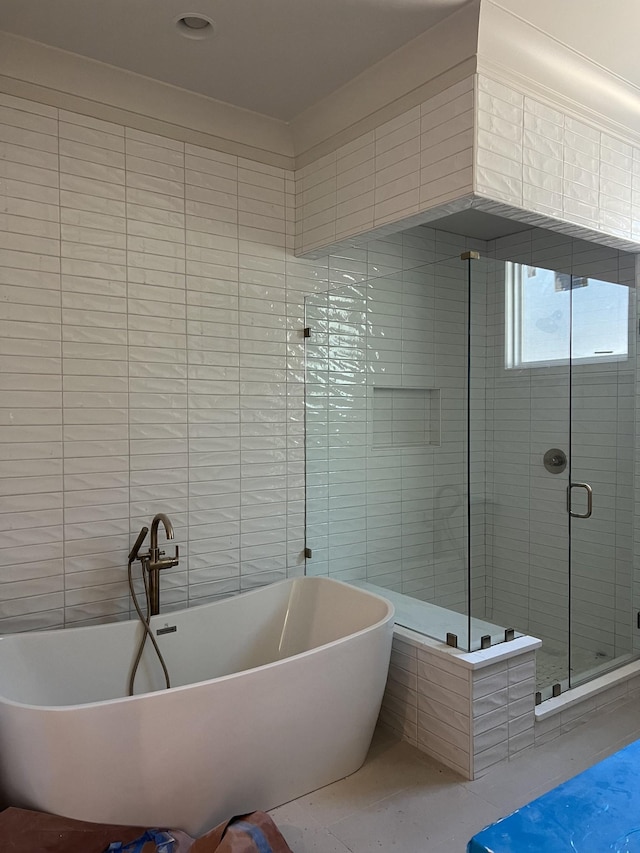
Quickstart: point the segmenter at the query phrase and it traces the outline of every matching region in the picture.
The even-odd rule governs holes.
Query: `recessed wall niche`
[[[423,388],[374,387],[372,413],[373,433],[372,442],[373,448],[409,448],[440,445],[440,389]]]

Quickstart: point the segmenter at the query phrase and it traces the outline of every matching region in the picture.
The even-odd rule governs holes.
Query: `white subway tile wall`
[[[381,722],[396,733],[401,738],[417,748],[418,742],[418,679],[417,646],[404,641],[396,635],[394,635],[387,681],[380,714]]]
[[[469,77],[417,106],[296,171],[297,226],[295,250],[304,253],[396,223],[427,209],[471,193],[473,187],[474,77]]]
[[[180,565],[163,573],[162,604],[170,609],[241,591],[304,571],[304,378],[303,299],[306,294],[415,266],[433,257],[435,233],[423,229],[311,262],[293,257],[295,188],[292,172],[16,98],[0,95],[0,248],[2,422],[0,426],[0,632],[9,632],[128,618],[131,611],[126,576],[126,556],[133,536],[158,510],[170,514],[181,551]],[[405,302],[398,319],[407,331],[406,386],[420,386],[419,371],[433,345],[421,334],[423,285],[407,277]],[[343,481],[331,491],[331,511],[349,523],[330,553],[340,570],[356,566],[364,527],[351,542],[359,511],[353,504],[345,460]],[[405,547],[419,551],[434,532],[418,530],[424,495],[415,493],[415,531]],[[403,123],[377,136],[379,154],[402,145]],[[358,440],[346,422],[340,429],[347,457]],[[348,171],[360,157],[358,145],[339,158]],[[306,188],[321,195],[333,185],[321,179]],[[377,493],[371,496],[383,518],[390,509]],[[460,582],[443,587],[443,598],[456,598]],[[408,464],[402,475],[416,492],[415,473]],[[350,357],[348,328],[342,328],[345,364]],[[439,253],[455,251],[443,243]]]
[[[580,120],[563,112],[559,105],[522,93],[512,86],[480,74],[477,78],[477,116],[475,128],[477,152],[475,161],[474,192],[525,210],[604,234],[632,241],[640,241],[640,148],[603,131],[586,117]]]
[[[129,615],[128,591],[122,579],[129,539],[130,476],[130,396],[127,348],[131,308],[127,304],[127,255],[125,145],[125,128],[59,111],[60,175],[62,342],[63,425],[64,577],[65,622],[69,624],[88,620],[107,612],[114,618]]]
[[[489,666],[473,671],[473,725],[474,777],[478,778],[494,765],[506,761],[534,744],[536,674],[535,653],[528,652]]]
[[[11,630],[15,625],[31,628],[55,626],[62,623],[64,606],[63,419],[61,258],[58,113],[55,109],[4,96],[0,101],[1,190],[0,214],[2,226],[0,344],[3,392],[0,399],[0,504],[3,548],[0,554],[0,576],[3,586],[0,627]]]
[[[398,736],[457,771],[466,778],[473,777],[473,725],[472,670],[412,640],[394,636],[389,673],[380,716],[381,722]]]
[[[489,203],[496,205],[495,212],[574,236],[622,245],[640,241],[640,147],[600,130],[587,116],[582,120],[566,114],[550,93],[548,99],[516,90],[513,85],[479,74],[453,85],[437,95],[296,171],[297,226],[295,247],[299,253],[318,253],[332,243],[347,245],[352,240],[361,245],[371,231],[380,236],[402,220],[414,225],[430,219],[429,211],[457,203],[486,208]]]
[[[472,730],[472,670],[461,666],[457,666],[442,656],[432,654],[427,648],[417,648],[418,702],[418,747],[459,772],[468,779],[473,777],[473,746],[474,734]]]
[[[477,147],[476,190],[491,198],[613,234],[640,240],[640,150],[484,76],[467,79],[293,174],[248,160],[0,94],[0,239],[1,335],[0,514],[3,597],[0,630],[20,630],[128,617],[130,608],[123,568],[131,535],[159,509],[170,512],[184,556],[179,566],[164,575],[164,605],[170,607],[223,595],[302,571],[304,534],[303,296],[385,275],[360,318],[347,317],[329,338],[350,379],[351,401],[366,409],[366,385],[440,390],[440,446],[403,452],[402,465],[382,453],[367,462],[366,485],[356,482],[364,451],[360,414],[338,405],[345,389],[339,389],[320,440],[328,461],[329,432],[338,436],[336,483],[330,488],[310,480],[310,496],[323,502],[314,532],[327,536],[329,520],[346,527],[331,544],[336,570],[361,578],[363,551],[376,556],[378,577],[395,584],[397,544],[402,537],[405,590],[456,608],[465,596],[459,551],[463,529],[456,514],[463,471],[463,303],[458,260],[436,279],[408,269],[475,247],[471,241],[421,228],[351,246],[348,241],[373,229],[394,229],[399,221],[472,192],[473,148]],[[485,612],[502,607],[485,572],[491,561],[518,564],[522,535],[500,542],[484,534],[485,468],[491,464],[482,426],[473,436],[475,606]],[[475,282],[474,386],[500,351],[500,307],[484,297],[485,282]],[[627,515],[617,515],[617,588],[606,609],[619,626],[629,588]],[[517,424],[522,451],[527,430],[552,430],[555,408],[537,404],[526,425],[519,402],[503,398]],[[514,619],[532,615],[532,603],[521,613],[523,588],[516,571],[500,585]],[[537,264],[553,266],[567,242],[547,233],[535,243]],[[544,541],[539,591],[546,587],[560,604],[562,592],[549,577],[557,543]],[[616,483],[622,488],[632,450],[618,433]],[[349,248],[315,261],[293,257],[336,240]],[[631,418],[627,377],[618,372],[616,399],[623,420]],[[493,399],[480,392],[474,400],[475,424],[495,416]],[[591,255],[584,248],[584,264],[623,264],[617,252]],[[425,557],[448,567],[441,586],[424,570]],[[518,529],[524,509],[513,497],[506,533]],[[323,539],[313,571],[321,572],[329,557],[329,539]],[[585,627],[600,589],[596,584],[585,598]],[[531,388],[517,391],[531,401],[547,391]],[[366,376],[358,376],[353,362],[366,355]],[[542,592],[540,618],[552,623]],[[360,348],[355,338],[364,327],[368,343]],[[494,328],[481,321],[488,304]],[[585,566],[594,550],[585,542]],[[492,421],[494,440],[503,427]]]
[[[437,647],[420,641],[404,631],[402,636],[394,636],[389,673],[380,716],[381,722],[398,736],[455,770],[467,779],[479,778],[493,766],[506,761],[535,744],[535,652],[526,651],[498,662],[477,668]]]

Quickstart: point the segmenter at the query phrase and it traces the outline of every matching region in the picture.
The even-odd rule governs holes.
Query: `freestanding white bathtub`
[[[173,682],[168,691],[149,641],[136,680],[136,696],[126,697],[128,676],[141,628],[135,621],[90,627],[0,637],[0,781],[6,803],[91,821],[175,827],[197,836],[230,815],[274,807],[352,773],[364,762],[378,714],[388,669],[393,626],[393,605],[376,595],[327,578],[299,578],[268,586],[236,597],[152,618],[153,631],[176,628],[157,637]]]

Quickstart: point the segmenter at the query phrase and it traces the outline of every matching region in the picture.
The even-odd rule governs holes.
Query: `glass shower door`
[[[571,291],[555,271],[528,264],[500,261],[493,265],[495,304],[489,307],[496,324],[499,345],[493,347],[493,360],[487,382],[491,399],[488,450],[489,523],[488,562],[492,570],[492,618],[541,639],[543,644],[537,655],[537,687],[543,699],[551,697],[554,684],[567,685],[569,662],[569,520],[567,512],[568,460],[570,453],[570,389]]]
[[[504,278],[505,332],[504,361],[496,360],[488,380],[492,393],[493,441],[487,443],[491,523],[489,542],[494,620],[512,623],[544,641],[537,660],[538,689],[543,699],[584,682],[632,657],[634,624],[632,607],[633,493],[635,410],[635,296],[633,266],[594,276],[571,258],[566,265],[573,273],[508,262],[496,265],[495,276]],[[494,292],[501,293],[501,280]]]
[[[538,655],[538,686],[543,699],[588,680],[631,657],[633,648],[632,587],[635,354],[635,294],[630,267],[627,282],[623,270],[607,276],[578,275],[574,274],[512,263],[506,263],[507,322],[506,369],[496,382],[496,408],[504,394],[511,405],[519,396],[520,406],[506,410],[501,424],[512,422],[510,442],[529,442],[532,461],[528,479],[523,471],[508,484],[514,500],[500,510],[514,539],[511,545],[516,570],[504,593],[494,591],[494,601],[521,592],[520,612],[512,601],[509,609],[544,643]],[[528,561],[528,589],[515,587],[525,577],[516,568],[521,560]],[[523,518],[520,526],[512,522],[518,513]]]
[[[632,591],[634,427],[635,415],[635,288],[619,269],[614,276],[564,276],[564,283],[571,293],[571,425],[568,499],[567,504],[570,520],[569,686],[576,686],[631,658],[633,647]]]

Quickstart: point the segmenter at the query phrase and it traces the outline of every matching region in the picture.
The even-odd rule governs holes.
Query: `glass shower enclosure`
[[[585,259],[554,269],[508,261],[487,261],[481,274],[487,277],[493,335],[483,376],[485,440],[485,563],[489,609],[492,620],[511,623],[544,642],[537,656],[537,677],[541,700],[631,660],[637,647],[638,624],[633,595],[635,424],[637,319],[634,262],[599,266]],[[483,414],[471,405],[471,420],[482,421]]]
[[[470,651],[524,632],[543,640],[537,663],[540,700],[633,658],[638,631],[634,608],[632,566],[636,525],[634,507],[636,340],[635,272],[631,263],[604,269],[573,261],[555,270],[514,261],[482,258],[473,252],[307,297],[306,304],[306,422],[307,574],[330,576],[379,591],[395,602],[398,624]]]

